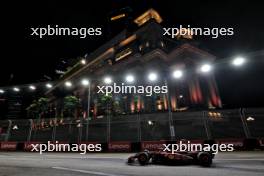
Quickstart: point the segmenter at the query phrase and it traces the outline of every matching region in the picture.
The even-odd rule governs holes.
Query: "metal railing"
[[[39,120],[35,119],[17,120],[8,120],[0,121],[0,141],[14,141],[18,142],[35,141],[40,142],[55,141],[70,142],[91,141],[98,142],[121,141],[129,141],[133,142],[165,140],[178,139],[201,139],[242,138],[264,138],[264,108],[247,108],[245,109],[214,110],[191,112],[172,112],[171,119],[168,118],[168,113],[163,112],[159,113],[126,115],[118,116],[105,116],[101,118],[91,119],[89,121],[86,119],[74,119],[70,118],[60,119],[43,119]],[[174,132],[172,135],[170,128],[171,124],[174,128]],[[172,120],[172,124],[168,121]]]

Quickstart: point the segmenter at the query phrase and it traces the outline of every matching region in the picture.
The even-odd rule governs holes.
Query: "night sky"
[[[243,68],[233,69],[228,66],[219,66],[215,71],[220,93],[225,107],[247,107],[264,106],[264,57],[263,53],[264,47],[264,15],[263,6],[261,1],[239,1],[235,2],[227,1],[184,1],[162,0],[151,1],[135,0],[131,1],[121,0],[100,0],[94,1],[90,0],[88,1],[75,1],[70,3],[54,1],[50,2],[24,2],[6,4],[6,11],[1,13],[3,18],[1,21],[2,25],[1,34],[2,44],[1,48],[3,53],[1,59],[0,82],[0,86],[20,84],[36,82],[42,80],[44,75],[50,76],[53,80],[59,76],[55,74],[55,69],[60,69],[66,66],[62,64],[61,59],[67,61],[84,55],[93,51],[112,37],[109,29],[113,33],[119,32],[111,29],[107,18],[110,13],[124,7],[129,7],[133,10],[132,15],[138,15],[151,7],[157,10],[160,14],[164,21],[163,26],[173,27],[180,24],[190,24],[191,26],[208,27],[230,27],[234,28],[235,35],[216,39],[212,39],[209,37],[199,39],[200,44],[213,54],[217,56],[218,60],[229,58],[238,55],[248,56],[249,62]],[[77,37],[51,37],[40,39],[34,36],[30,36],[31,31],[30,27],[41,27],[50,24],[57,24],[66,27],[102,27],[104,35],[99,37],[89,37],[85,39],[81,39]],[[10,80],[10,75],[14,76]]]

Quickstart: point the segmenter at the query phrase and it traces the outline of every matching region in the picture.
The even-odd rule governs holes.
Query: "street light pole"
[[[107,128],[107,142],[109,143],[111,140],[111,123],[109,111],[109,102],[107,102],[107,115],[106,113],[107,117],[107,125],[108,123]]]
[[[138,128],[138,142],[141,142],[142,138],[141,140],[142,137],[141,136],[142,131],[141,133],[141,124],[140,113],[138,110],[137,114],[137,118],[138,124],[137,122]]]
[[[87,115],[86,129],[86,141],[88,141],[88,137],[89,133],[88,135],[89,131],[89,116],[90,112],[89,114],[90,110],[90,83],[88,86],[88,98],[87,102],[88,100],[87,107],[87,113],[86,117]]]
[[[166,94],[168,102],[168,109],[169,117],[168,115],[169,119],[169,124],[171,139],[171,141],[174,141],[175,139],[175,129],[173,123],[172,115],[172,111],[170,97],[168,84],[166,78],[164,80],[165,87],[166,86],[168,91],[167,92]]]
[[[246,138],[250,138],[251,137],[248,127],[247,123],[245,119],[245,115],[244,110],[243,108],[240,108],[239,111],[240,116],[243,128],[245,135]]]
[[[30,142],[31,140],[32,128],[33,124],[33,120],[31,119],[29,119],[30,124],[29,131],[27,138],[27,142]]]

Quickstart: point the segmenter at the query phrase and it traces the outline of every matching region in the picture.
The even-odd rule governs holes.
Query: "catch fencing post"
[[[29,119],[30,124],[29,128],[29,132],[27,138],[27,142],[30,142],[31,140],[32,131],[33,121],[32,119]]]
[[[7,133],[5,137],[5,141],[8,141],[9,139],[11,129],[12,125],[12,121],[10,120],[8,120],[9,124],[8,125]]]
[[[207,139],[212,139],[211,131],[210,130],[208,126],[208,119],[206,113],[206,111],[201,112],[204,114],[202,115],[203,117],[202,116],[203,120],[205,129],[207,137]]]

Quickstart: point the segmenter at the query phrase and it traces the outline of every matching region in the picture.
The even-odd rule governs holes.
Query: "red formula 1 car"
[[[140,165],[145,165],[150,163],[155,164],[174,165],[197,164],[206,167],[210,167],[212,163],[214,156],[212,153],[208,152],[182,152],[174,153],[174,154],[166,152],[160,151],[149,151],[145,150],[144,152],[140,152],[128,158],[128,164],[131,164],[136,162],[137,160]]]

